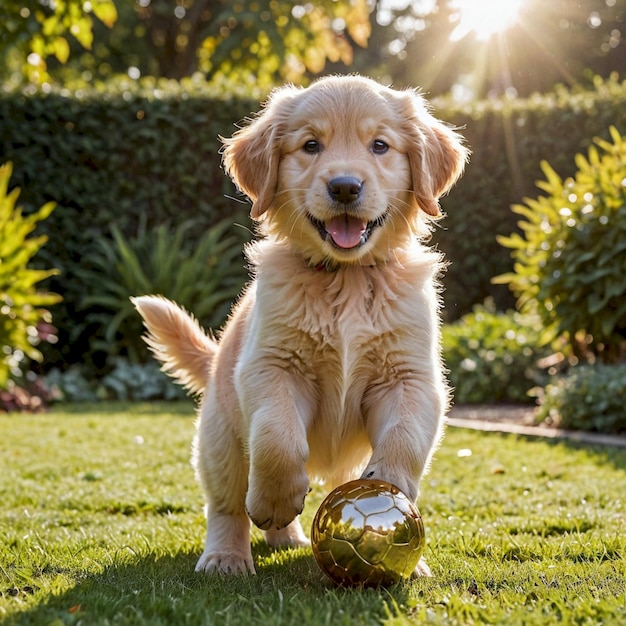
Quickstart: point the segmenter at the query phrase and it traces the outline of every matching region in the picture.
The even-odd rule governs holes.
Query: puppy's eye
[[[371,147],[374,154],[382,154],[386,153],[389,149],[389,145],[385,142],[381,140],[374,140]]]
[[[311,154],[316,154],[321,151],[321,147],[319,142],[315,140],[309,140],[304,144],[303,149],[306,153]]]

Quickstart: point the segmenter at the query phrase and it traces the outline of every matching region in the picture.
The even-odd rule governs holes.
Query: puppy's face
[[[467,155],[459,137],[429,114],[421,97],[412,91],[400,92],[383,87],[368,79],[357,77],[331,77],[319,81],[307,89],[283,88],[273,93],[262,115],[225,142],[224,163],[235,182],[253,201],[252,216],[262,221],[266,232],[280,239],[286,239],[295,251],[312,264],[373,264],[387,260],[396,248],[402,247],[415,237],[428,232],[423,217],[439,215],[437,199],[460,175]]]
[[[291,233],[290,239],[298,239],[297,244],[304,256],[317,260],[320,255],[334,262],[367,262],[386,257],[390,248],[396,248],[398,236],[407,230],[407,218],[416,213],[406,142],[394,128],[394,120],[387,102],[368,91],[347,91],[338,102],[330,100],[327,94],[306,92],[290,116],[282,143],[274,205],[274,222],[284,234]]]

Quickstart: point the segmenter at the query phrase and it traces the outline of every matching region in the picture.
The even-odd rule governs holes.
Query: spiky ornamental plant
[[[536,184],[546,194],[535,199],[525,199],[523,205],[516,205],[511,208],[525,219],[518,223],[524,234],[498,237],[499,244],[511,249],[515,263],[513,272],[495,278],[494,282],[508,284],[518,298],[518,306],[521,311],[536,313],[555,336],[561,335],[566,337],[573,352],[578,356],[593,356],[607,362],[621,361],[626,355],[626,141],[614,127],[610,127],[611,142],[596,138],[587,155],[577,154],[575,160],[578,169],[574,176],[563,180],[546,161],[540,163],[546,179]]]
[[[236,229],[226,219],[202,233],[197,242],[189,243],[187,235],[190,230],[199,227],[195,221],[189,221],[171,228],[164,224],[150,231],[142,224],[136,237],[126,238],[116,226],[111,227],[112,237],[99,239],[88,264],[76,272],[87,287],[85,295],[79,305],[85,312],[85,319],[93,324],[94,332],[90,342],[93,353],[101,351],[111,360],[120,355],[127,356],[132,363],[141,363],[150,358],[141,336],[143,331],[141,320],[129,298],[141,294],[161,294],[179,303],[197,316],[203,325],[217,327],[226,315],[232,301],[240,291],[247,277],[242,251],[242,241]]]
[[[5,390],[12,379],[19,379],[28,360],[41,360],[41,354],[37,348],[43,334],[53,333],[51,327],[41,328],[50,324],[50,313],[44,308],[60,301],[60,295],[37,290],[37,283],[58,272],[54,270],[29,269],[28,264],[48,238],[44,236],[28,238],[40,221],[46,219],[54,208],[54,203],[48,203],[32,214],[24,216],[20,207],[15,207],[20,191],[17,187],[8,193],[9,180],[12,172],[12,163],[0,166],[0,390]]]

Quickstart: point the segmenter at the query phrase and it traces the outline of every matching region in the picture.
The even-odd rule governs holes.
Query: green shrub
[[[38,290],[37,283],[58,272],[54,270],[39,270],[28,267],[33,257],[48,239],[44,235],[29,237],[39,223],[47,218],[54,209],[54,203],[48,203],[32,214],[24,217],[21,207],[15,207],[20,191],[17,187],[8,193],[9,182],[12,172],[12,163],[0,166],[0,390],[7,390],[12,379],[22,379],[29,360],[39,361],[42,357],[37,347],[43,337],[53,341],[54,335],[49,312],[44,308],[60,301],[60,296]]]
[[[125,354],[133,363],[142,363],[149,359],[149,354],[141,338],[143,331],[142,320],[129,300],[131,296],[158,294],[170,298],[193,313],[207,327],[218,327],[226,316],[233,300],[242,288],[247,277],[242,250],[245,231],[233,228],[229,221],[223,221],[204,231],[196,242],[190,243],[190,234],[199,227],[196,222],[190,221],[171,229],[164,225],[148,231],[144,224],[133,238],[125,238],[117,227],[112,227],[112,239],[101,238],[96,242],[92,253],[77,273],[87,290],[77,307],[84,317],[82,325],[76,325],[75,333],[90,331],[91,353],[104,353],[107,358]]]
[[[473,153],[464,175],[449,195],[442,199],[442,207],[446,215],[434,237],[434,241],[451,263],[444,279],[446,314],[451,321],[470,311],[472,306],[492,296],[500,311],[515,307],[513,294],[503,285],[490,283],[492,277],[511,271],[513,264],[509,251],[497,242],[497,236],[516,232],[518,217],[508,208],[535,193],[535,181],[541,177],[540,162],[546,159],[559,175],[565,177],[574,174],[573,155],[589,147],[595,135],[609,139],[608,128],[613,124],[622,134],[626,133],[626,83],[614,79],[603,81],[597,78],[594,91],[572,91],[561,88],[552,93],[537,94],[527,99],[505,99],[471,103],[458,110],[448,105],[437,106],[436,114],[460,127]]]
[[[177,385],[165,374],[160,370],[156,361],[152,360],[144,364],[131,363],[126,359],[117,357],[112,360],[112,366],[109,372],[100,378],[94,378],[89,368],[76,364],[64,371],[54,367],[45,377],[46,387],[51,390],[56,398],[65,402],[91,402],[105,400],[135,401],[178,400],[187,398],[187,394],[183,388]]]
[[[594,365],[583,365],[570,369],[568,373],[558,378],[546,387],[541,398],[536,420],[567,429],[582,430],[606,433],[626,433],[626,364],[615,365],[598,364]]]
[[[539,359],[547,355],[548,349],[538,347],[541,343],[541,329],[536,319],[516,312],[496,313],[492,305],[487,306],[477,305],[473,311],[454,323],[444,325],[442,332],[443,355],[449,371],[449,378],[454,391],[455,404],[494,403],[527,403],[531,401],[529,390],[544,382],[544,375],[536,364]]]
[[[101,398],[112,400],[133,401],[164,400],[180,400],[187,397],[186,391],[160,370],[159,366],[154,359],[143,364],[131,363],[127,359],[116,358],[112,371],[102,378],[99,384],[97,395]]]
[[[626,142],[615,128],[610,128],[613,144],[600,139],[595,140],[602,153],[594,146],[589,149],[588,159],[581,154],[576,155],[578,170],[573,178],[562,179],[546,161],[541,164],[547,180],[536,183],[547,195],[525,200],[525,205],[517,205],[512,209],[525,218],[520,224],[524,234],[498,238],[502,245],[513,250],[515,262],[514,272],[498,277],[499,282],[508,283],[518,298],[520,310],[538,314],[545,326],[552,329],[555,336],[563,334],[568,338],[575,353],[590,351],[611,362],[625,357],[626,323],[626,174]]]
[[[93,402],[98,400],[98,395],[95,387],[96,382],[92,375],[86,376],[84,366],[75,363],[64,371],[55,367],[45,374],[45,384],[47,388],[51,390],[56,399],[67,402]]]

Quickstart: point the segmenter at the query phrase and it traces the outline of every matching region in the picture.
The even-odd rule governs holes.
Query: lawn
[[[46,415],[0,415],[0,623],[60,626],[67,624],[259,625],[424,624],[626,624],[626,451],[450,428],[429,475],[424,479],[419,504],[427,532],[426,556],[435,576],[379,590],[335,589],[320,573],[309,550],[269,551],[256,533],[253,551],[258,574],[254,577],[226,578],[195,574],[193,569],[204,540],[202,496],[188,461],[193,429],[193,408],[186,404],[62,406]],[[307,527],[324,492],[317,486],[309,497],[303,518]]]

